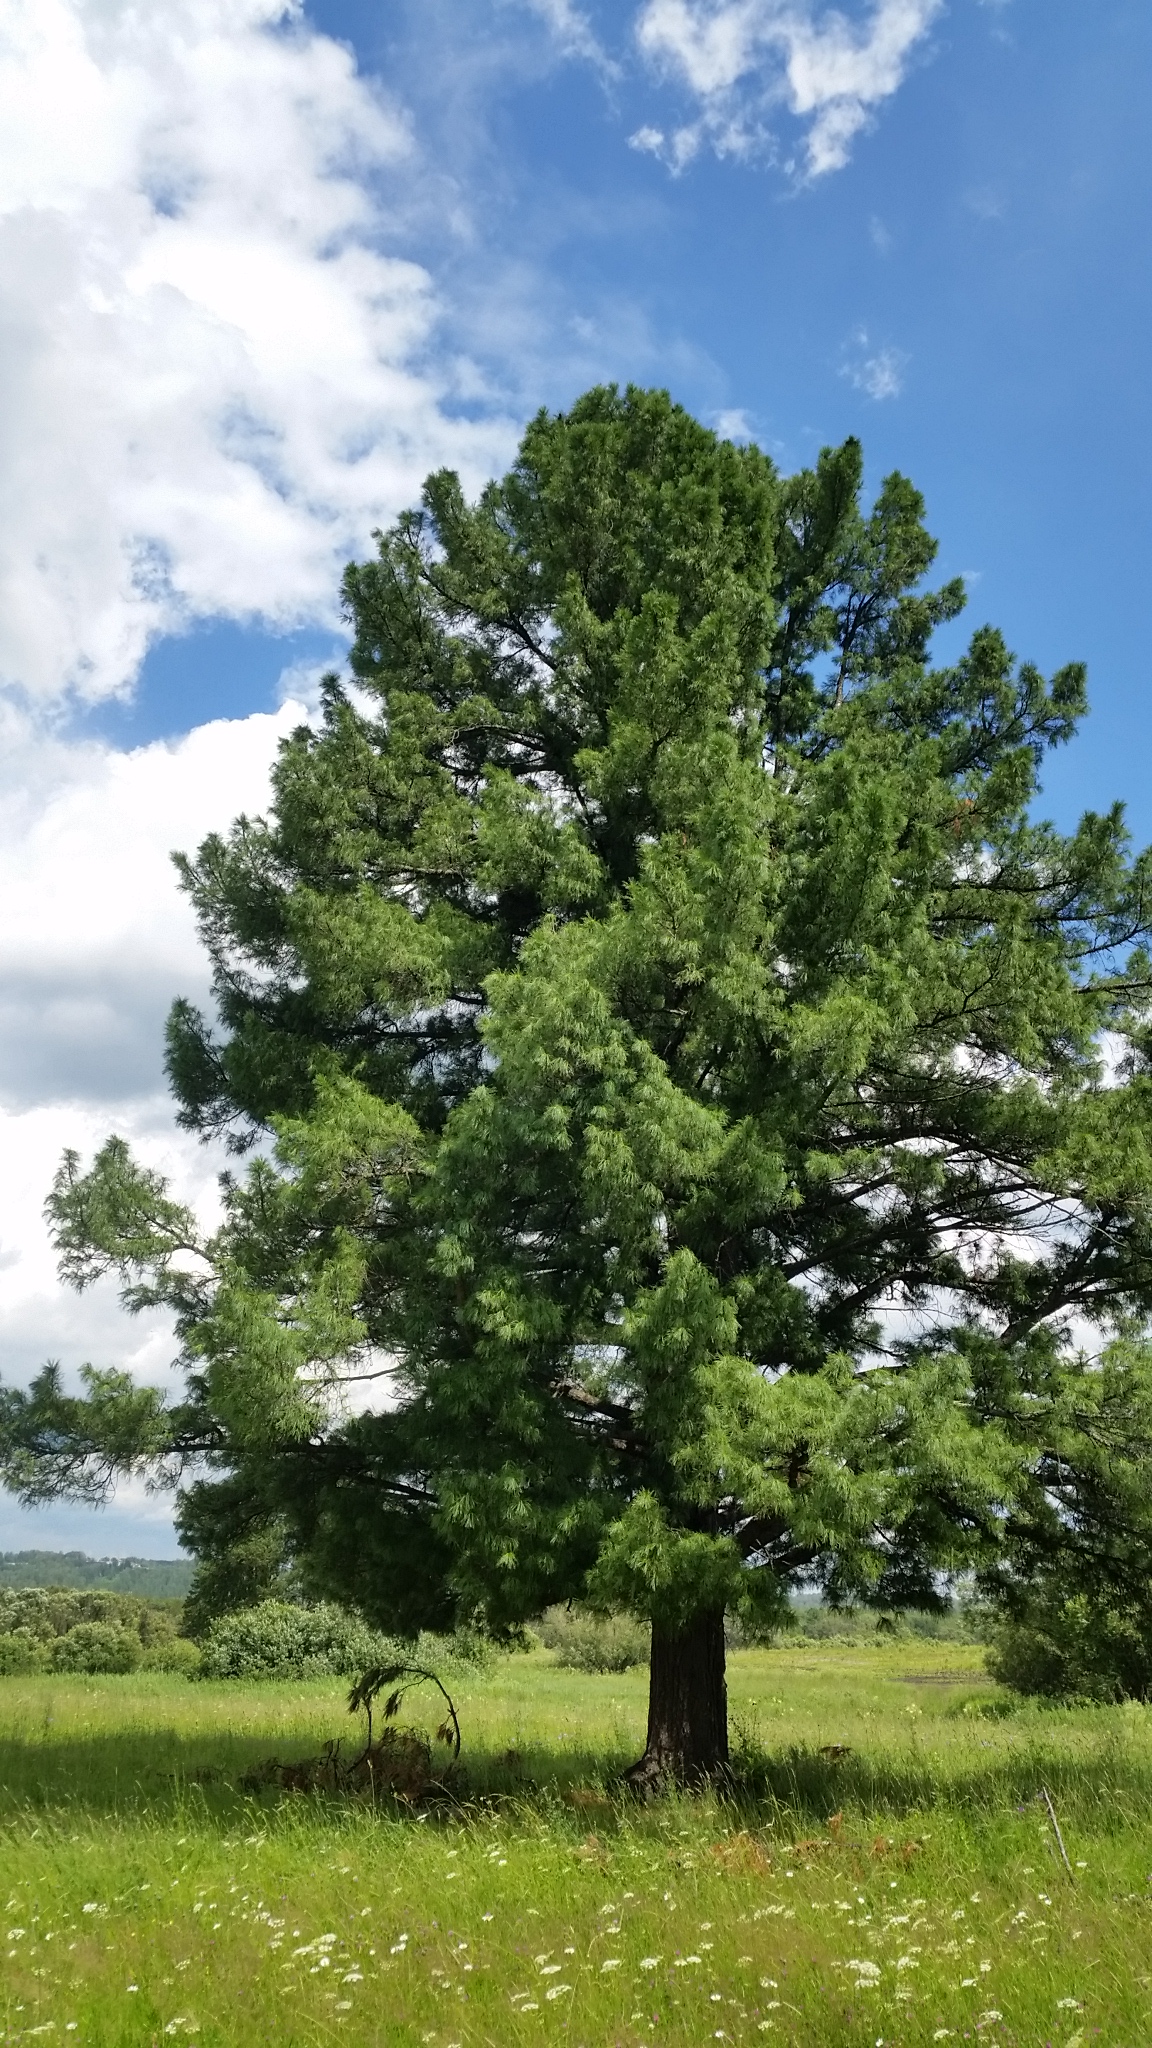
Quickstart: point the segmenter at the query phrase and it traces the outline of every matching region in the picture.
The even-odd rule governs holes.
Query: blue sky
[[[79,1307],[56,1291],[36,1213],[61,1143],[122,1127],[207,1203],[214,1164],[173,1137],[155,1051],[166,1002],[204,979],[164,855],[261,798],[274,736],[339,650],[338,564],[409,499],[433,463],[458,463],[472,486],[510,455],[522,419],[604,378],[658,383],[722,430],[752,435],[788,470],[850,432],[863,438],[870,482],[899,467],[925,491],[941,573],[971,580],[965,631],[989,618],[1041,667],[1087,660],[1093,711],[1081,738],[1051,765],[1043,805],[1062,822],[1123,797],[1137,838],[1150,838],[1144,602],[1152,513],[1148,484],[1152,9],[1128,0],[844,0],[838,19],[818,0],[390,0],[317,0],[293,24],[271,0],[46,0],[55,82],[29,46],[0,64],[10,141],[0,145],[0,359],[8,352],[6,532],[0,547],[0,709],[8,742],[2,881],[15,912],[0,947],[0,1104],[15,1170],[0,1218],[0,1376],[21,1379],[46,1355],[163,1370],[166,1331],[126,1331],[110,1298]],[[165,1507],[131,1489],[103,1517],[0,1505],[0,1543],[80,1542],[93,1549],[171,1550]],[[34,147],[10,125],[42,94]]]
[[[527,9],[429,0],[386,7],[339,3],[310,8],[316,26],[349,43],[409,111],[425,162],[394,245],[429,269],[446,303],[441,340],[478,360],[501,412],[562,405],[599,377],[662,383],[706,419],[735,415],[789,469],[849,432],[863,437],[872,478],[899,466],[925,490],[945,572],[971,575],[970,623],[992,617],[1021,652],[1047,666],[1075,656],[1091,663],[1093,718],[1052,784],[1061,815],[1123,795],[1138,833],[1152,833],[1135,729],[1146,657],[1138,594],[1152,536],[1149,491],[1152,158],[1147,131],[1152,15],[1139,1],[956,0],[936,17],[844,169],[801,183],[769,161],[702,154],[677,176],[627,143],[641,125],[690,113],[692,96],[641,66],[619,7],[582,9],[617,74],[561,51]],[[283,661],[276,643],[226,630],[154,648],[124,737],[174,731],[231,701],[237,711],[271,704]],[[804,125],[778,113],[781,148],[795,150]]]

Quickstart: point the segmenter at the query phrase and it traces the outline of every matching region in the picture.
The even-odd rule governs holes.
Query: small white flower
[[[642,1970],[652,1970],[658,1967],[662,1957],[658,1956],[650,1956],[641,1959],[639,1966]]]
[[[602,1973],[620,1968],[620,1959],[608,1958],[603,1961],[600,1967]]]
[[[82,1907],[83,1913],[87,1914],[96,1912],[100,1909],[98,1902],[87,1902]]]
[[[961,1980],[960,1988],[975,1988],[978,1980],[970,1978]]]
[[[1082,2002],[1072,1997],[1068,1997],[1057,2001],[1057,2009],[1061,2010],[1082,2011],[1084,2008]]]
[[[563,1966],[558,1964],[546,1964],[541,1967],[540,1974],[545,1975],[558,1974]]]
[[[980,2024],[996,2022],[1002,2020],[1003,2014],[997,2009],[989,2009],[980,2015]]]
[[[559,1984],[548,1988],[546,1994],[546,1999],[550,2001],[555,2000],[571,1991],[572,1987],[567,1984]]]

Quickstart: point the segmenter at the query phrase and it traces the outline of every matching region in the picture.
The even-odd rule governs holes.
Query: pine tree
[[[9,1480],[31,1493],[90,1483],[129,1463],[208,1459],[184,1507],[216,1574],[275,1571],[281,1540],[311,1583],[394,1630],[468,1622],[500,1635],[569,1596],[631,1610],[653,1624],[648,1742],[636,1778],[700,1777],[725,1762],[724,1614],[770,1631],[801,1582],[837,1599],[931,1608],[951,1572],[1001,1572],[1014,1528],[1035,1527],[1053,1412],[1065,1417],[1086,1331],[1136,1330],[1152,1299],[1147,1047],[1149,860],[1130,858],[1119,808],[1065,836],[1031,817],[1044,752],[1070,738],[1085,700],[1080,666],[1045,680],[984,627],[954,666],[931,666],[931,635],[962,610],[963,587],[924,588],[935,553],[917,491],[893,474],[865,512],[859,445],[824,452],[814,470],[783,479],[760,451],[719,440],[659,392],[600,390],[528,427],[515,467],[471,506],[447,471],[346,578],[354,684],[326,681],[321,716],[283,744],[268,820],[243,820],[180,866],[214,967],[218,1025],[177,1003],[167,1053],[182,1125],[254,1153],[226,1185],[226,1220],[210,1242],[114,1139],[86,1174],[68,1157],[50,1203],[65,1272],[78,1284],[115,1269],[133,1302],[175,1305],[188,1367],[188,1401],[171,1411],[106,1373],[71,1405],[51,1376],[4,1408]]]

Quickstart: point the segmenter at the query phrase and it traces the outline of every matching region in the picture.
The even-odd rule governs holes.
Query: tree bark
[[[728,1743],[723,1610],[702,1613],[678,1631],[652,1624],[648,1729],[645,1755],[626,1773],[628,1781],[639,1790],[656,1789],[662,1782],[699,1783],[720,1773],[728,1762]]]

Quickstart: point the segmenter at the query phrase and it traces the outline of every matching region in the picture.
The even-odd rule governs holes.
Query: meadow
[[[731,1792],[640,1803],[619,1793],[614,1776],[642,1748],[645,1673],[593,1677],[562,1669],[541,1649],[451,1678],[465,1733],[461,1775],[450,1797],[415,1806],[239,1786],[259,1759],[304,1757],[338,1734],[355,1738],[342,1683],[218,1685],[162,1675],[0,1680],[0,2008],[5,2042],[129,2044],[373,2044],[393,2048],[565,2043],[565,2048],[658,2048],[715,2042],[906,2048],[928,2042],[985,2040],[1041,2048],[1140,2048],[1152,2039],[1152,1715],[1142,1707],[1064,1709],[1017,1706],[986,1680],[977,1647],[906,1640],[873,1647],[810,1644],[732,1654],[729,1679],[737,1765]],[[434,1726],[433,1699],[412,1694],[405,1716]],[[1064,1864],[1042,1791],[1048,1790],[1071,1868]]]

